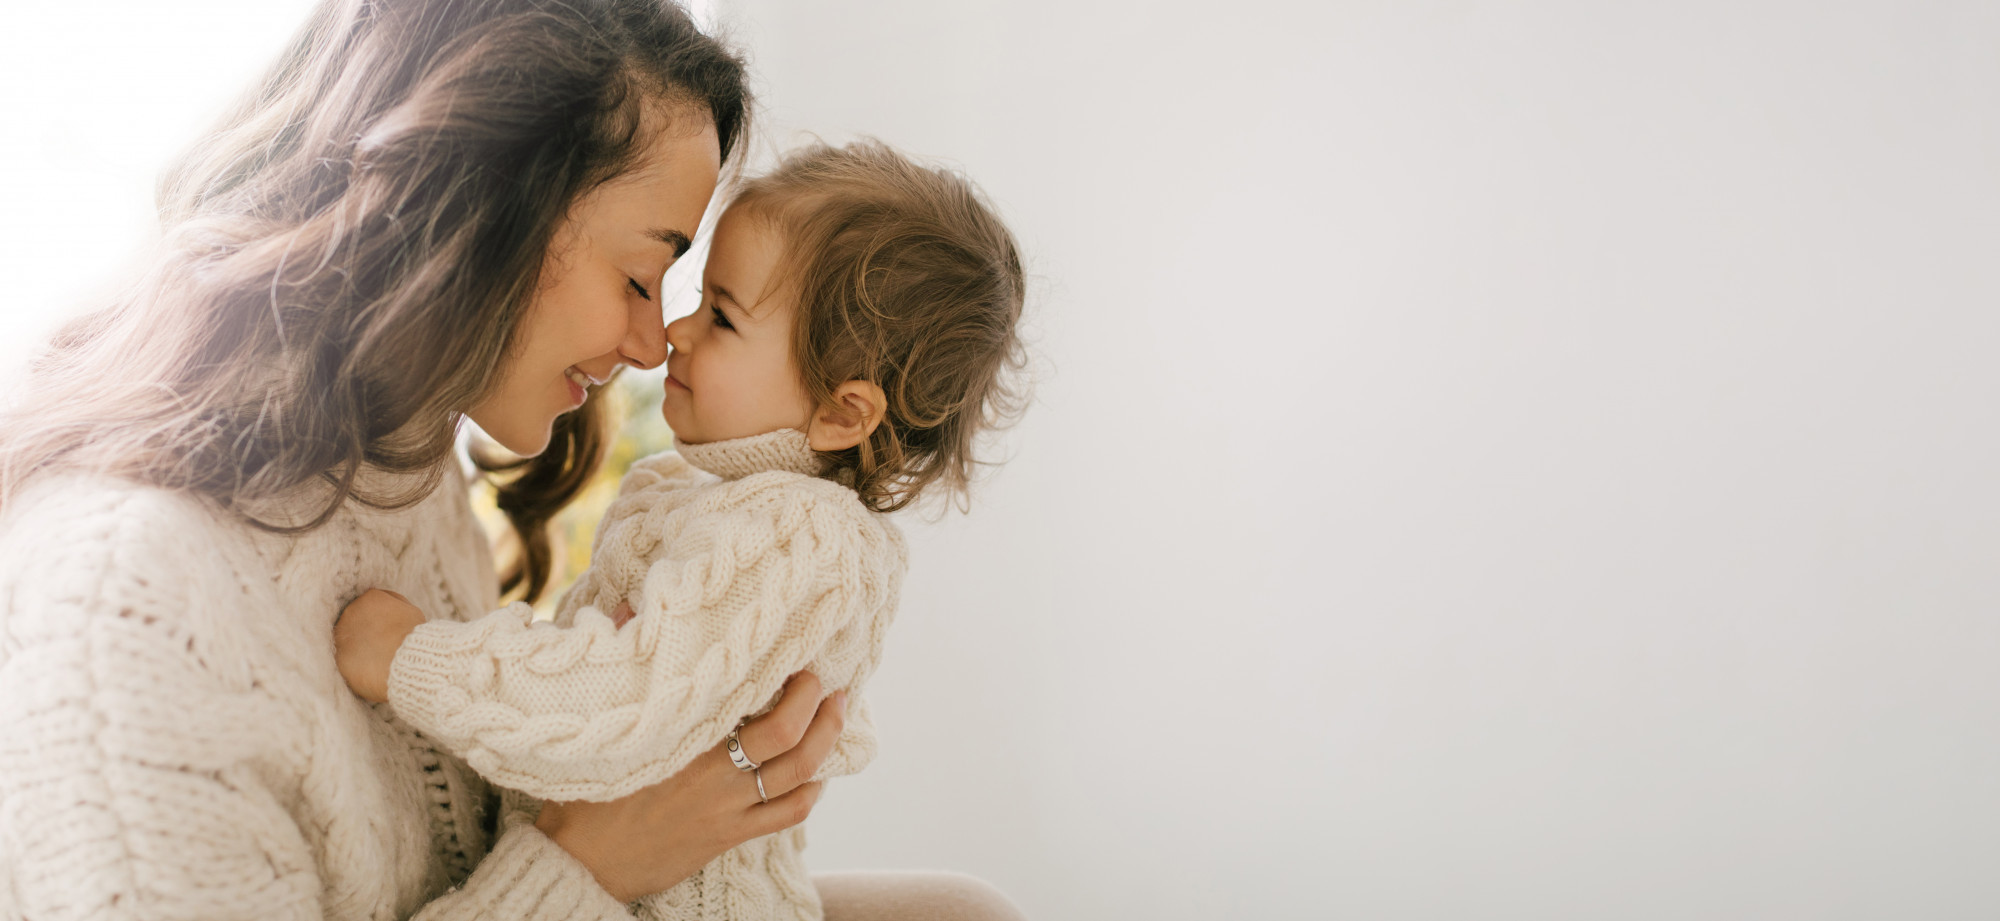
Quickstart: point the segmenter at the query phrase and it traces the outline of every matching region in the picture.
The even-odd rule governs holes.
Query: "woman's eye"
[[[639,294],[643,298],[649,301],[651,300],[650,294],[645,287],[635,280],[629,280],[630,287]]]
[[[716,307],[711,304],[710,309],[713,319],[713,325],[726,329],[733,329],[733,325],[729,321],[725,315]]]

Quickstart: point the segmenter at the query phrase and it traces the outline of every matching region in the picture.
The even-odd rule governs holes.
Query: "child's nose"
[[[687,351],[690,343],[693,327],[691,321],[695,314],[691,313],[666,324],[666,336],[668,345],[675,351]]]

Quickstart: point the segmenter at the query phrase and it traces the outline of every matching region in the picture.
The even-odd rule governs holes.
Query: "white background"
[[[958,867],[992,879],[1041,919],[1990,918],[2000,913],[2000,574],[2000,450],[1991,409],[2000,377],[2000,11],[1983,3],[1477,3],[741,2],[714,10],[754,59],[767,151],[810,129],[834,141],[861,132],[965,168],[997,201],[1030,253],[1039,399],[971,516],[911,527],[915,567],[875,697],[884,750],[874,769],[835,788],[813,820],[817,867]],[[297,0],[16,10],[0,43],[6,341],[120,271],[141,239],[152,179],[303,17]]]

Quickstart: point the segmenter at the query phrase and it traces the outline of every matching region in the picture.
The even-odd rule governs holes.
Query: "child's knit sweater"
[[[858,688],[876,667],[907,562],[903,539],[887,517],[866,508],[850,488],[812,475],[819,466],[802,433],[789,429],[744,439],[694,446],[640,460],[628,473],[596,536],[591,567],[563,602],[558,624],[536,624],[528,607],[518,604],[470,622],[433,621],[413,632],[394,658],[388,692],[399,715],[460,754],[488,779],[547,800],[612,800],[664,779],[719,742],[742,718],[767,710],[788,674],[811,669],[828,690],[850,689],[846,729],[820,776],[854,773],[872,757],[876,743]],[[662,919],[819,919],[818,897],[800,861],[803,833],[794,829],[747,843],[723,855],[681,886],[642,901],[641,909]],[[622,600],[635,614],[621,629],[606,615]]]

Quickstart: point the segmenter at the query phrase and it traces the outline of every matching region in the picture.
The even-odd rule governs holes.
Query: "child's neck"
[[[782,428],[764,434],[701,444],[689,444],[676,437],[674,447],[689,464],[728,480],[732,480],[768,471],[782,471],[814,476],[820,474],[822,463],[811,448],[805,433],[793,428]]]

